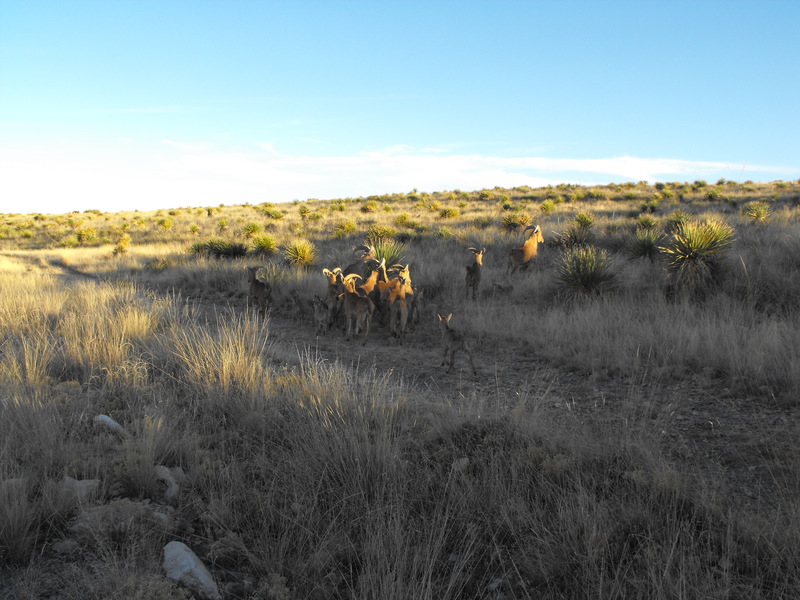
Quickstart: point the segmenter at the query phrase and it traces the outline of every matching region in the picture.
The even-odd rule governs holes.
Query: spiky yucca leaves
[[[730,224],[711,220],[703,222],[689,221],[679,226],[666,245],[658,248],[666,255],[668,262],[666,268],[678,290],[692,294],[704,294],[708,286],[718,281],[720,274],[720,256],[731,245],[734,229]]]
[[[593,214],[586,211],[580,211],[575,216],[575,222],[580,228],[587,229],[591,228],[593,226],[595,218]]]
[[[298,238],[287,243],[284,249],[284,256],[289,263],[294,266],[308,269],[314,266],[317,259],[317,249],[313,242],[302,238]]]
[[[371,243],[374,248],[377,260],[385,259],[385,264],[388,266],[396,264],[404,263],[405,259],[404,253],[406,248],[404,244],[394,239],[382,238],[377,238]]]
[[[608,290],[613,289],[616,285],[616,275],[613,271],[611,261],[607,252],[592,246],[579,246],[565,249],[562,253],[561,260],[556,276],[559,294],[568,299],[576,299],[597,296]]]
[[[762,223],[766,222],[771,214],[771,210],[770,206],[767,202],[759,201],[753,201],[745,204],[742,210],[742,214],[752,222],[755,223]]]
[[[652,263],[659,252],[659,247],[664,238],[664,234],[653,228],[641,228],[636,230],[632,237],[627,242],[625,248],[629,256],[634,259],[643,258],[648,258]]]
[[[255,253],[263,255],[270,255],[275,253],[278,246],[275,239],[272,235],[266,234],[264,235],[258,236],[253,239],[253,248]]]

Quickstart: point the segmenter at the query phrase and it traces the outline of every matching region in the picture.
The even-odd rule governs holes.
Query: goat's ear
[[[452,313],[451,312],[445,320],[449,323],[449,321],[450,321],[452,317]]]

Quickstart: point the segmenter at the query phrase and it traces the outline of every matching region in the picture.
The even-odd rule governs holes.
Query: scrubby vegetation
[[[189,594],[164,578],[159,564],[164,543],[179,539],[197,550],[228,598],[726,598],[785,599],[800,590],[800,457],[796,445],[800,389],[800,182],[716,182],[506,189],[400,194],[276,205],[185,208],[144,213],[72,213],[64,215],[0,215],[0,598],[181,598]],[[384,332],[371,334],[367,346],[344,345],[339,330],[315,341],[313,316],[303,312],[314,294],[326,294],[322,268],[345,267],[361,243],[373,244],[379,258],[410,265],[414,286],[424,298],[422,320],[400,346]],[[453,317],[474,350],[480,373],[474,378],[465,364],[443,373],[436,312]],[[546,239],[529,270],[505,277],[508,254],[534,222]],[[247,310],[246,266],[257,265],[272,288],[273,314],[268,321]],[[465,266],[474,260],[469,248],[486,248],[478,300],[464,300]],[[156,465],[181,469],[180,493],[166,501]],[[731,435],[724,417],[737,405],[754,420]],[[89,497],[65,492],[65,477],[100,483]],[[128,437],[98,427],[92,419],[103,413],[123,425]],[[73,539],[78,548],[54,551],[53,543]]]

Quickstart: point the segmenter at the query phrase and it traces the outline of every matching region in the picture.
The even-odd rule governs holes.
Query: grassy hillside
[[[800,586],[800,456],[796,446],[800,388],[800,182],[719,183],[568,186],[394,195],[279,205],[229,206],[126,213],[81,212],[62,215],[0,215],[0,598],[175,598],[189,593],[165,578],[160,563],[164,543],[183,540],[205,561],[225,598],[790,598]],[[364,241],[409,268],[421,307],[421,321],[399,344],[376,322],[366,346],[344,341],[339,330],[315,338],[311,297],[326,293],[322,268],[345,267]],[[450,314],[475,351],[479,373],[473,377],[462,355],[449,375],[442,366],[437,314]],[[523,229],[538,224],[546,241],[529,270],[506,277],[509,250],[524,242]],[[247,307],[247,265],[259,265],[274,291],[269,320]],[[487,248],[477,300],[467,299],[464,267],[473,260],[469,247]],[[180,491],[168,495],[158,467],[172,468]],[[98,482],[86,495],[70,489],[64,478]],[[128,433],[118,434],[94,420],[98,414],[113,417]]]

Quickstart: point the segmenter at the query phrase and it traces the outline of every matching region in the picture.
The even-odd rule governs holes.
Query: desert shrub
[[[486,229],[494,225],[494,219],[490,216],[484,216],[483,217],[479,217],[473,220],[472,225],[479,229]]]
[[[242,228],[242,235],[248,238],[253,238],[262,231],[262,227],[259,223],[255,222],[247,222]]]
[[[196,224],[191,224],[188,229],[189,232],[193,235],[199,235],[200,231],[200,227]]]
[[[591,228],[578,226],[577,223],[573,223],[564,231],[560,234],[556,234],[556,238],[559,245],[565,248],[570,248],[584,246],[588,245],[592,239],[592,232]]]
[[[269,218],[274,220],[278,220],[283,219],[285,215],[282,211],[269,207],[263,209],[263,214]]]
[[[691,220],[691,215],[683,211],[677,211],[668,216],[664,223],[665,231],[669,234],[679,230],[685,224]]]
[[[595,218],[593,214],[589,212],[585,211],[581,211],[576,214],[574,218],[575,222],[578,227],[585,229],[591,228],[593,226]]]
[[[436,237],[443,239],[450,239],[454,236],[454,232],[449,228],[444,226],[440,226],[435,232]]]
[[[460,212],[457,208],[448,207],[442,208],[439,212],[439,218],[444,219],[452,219],[460,217]]]
[[[596,296],[615,287],[616,283],[616,276],[612,269],[611,261],[607,252],[592,246],[568,248],[562,252],[560,264],[556,273],[557,289],[560,296],[572,299]]]
[[[309,240],[300,238],[291,241],[287,243],[284,249],[284,256],[289,263],[294,266],[307,269],[312,267],[317,259],[317,247]]]
[[[377,211],[379,208],[379,202],[372,200],[364,203],[360,208],[361,212],[368,213]]]
[[[215,238],[201,242],[197,242],[191,245],[189,249],[190,254],[204,255],[218,259],[232,259],[244,257],[247,253],[247,246],[242,243],[229,241]]]
[[[131,236],[126,233],[121,236],[119,240],[115,246],[112,252],[113,256],[118,256],[127,253],[128,251],[131,240]]]
[[[638,227],[642,229],[655,229],[658,225],[658,220],[649,214],[644,213],[639,216],[637,223]]]
[[[629,256],[634,259],[647,257],[652,263],[659,252],[659,247],[664,238],[664,234],[653,228],[640,228],[635,231],[632,238],[627,241],[625,248]]]
[[[503,228],[507,231],[514,231],[529,225],[532,219],[529,214],[515,212],[513,213],[503,215],[501,220]]]
[[[761,201],[753,201],[745,204],[742,209],[742,214],[752,222],[757,223],[763,223],[767,221],[771,214],[771,208],[769,203]]]
[[[555,204],[552,199],[546,199],[541,203],[539,208],[542,213],[546,213],[551,212],[554,208]]]
[[[734,228],[726,223],[710,220],[701,223],[692,221],[682,224],[672,235],[665,246],[659,248],[668,257],[667,270],[677,291],[683,291],[691,294],[704,293],[709,285],[719,281],[720,273],[720,258],[732,241]]]
[[[394,238],[397,233],[397,229],[389,226],[375,225],[370,227],[366,235],[366,240],[369,245],[374,245],[381,240]]]
[[[356,233],[358,229],[356,223],[353,221],[344,221],[346,222],[337,223],[334,227],[333,236],[338,239],[343,238]]]
[[[376,238],[371,244],[375,250],[377,260],[385,259],[385,265],[390,266],[396,264],[403,263],[405,259],[404,253],[406,248],[404,244],[396,239],[388,238]]]
[[[710,201],[714,201],[719,200],[722,196],[722,192],[718,188],[714,187],[708,190],[705,194],[706,200]]]
[[[171,230],[174,224],[173,219],[169,218],[162,218],[157,221],[157,225],[161,228],[167,231]]]
[[[270,235],[255,236],[253,240],[252,240],[254,252],[258,254],[267,255],[274,254],[277,250],[277,243],[274,237]]]

